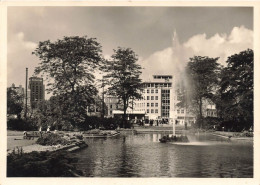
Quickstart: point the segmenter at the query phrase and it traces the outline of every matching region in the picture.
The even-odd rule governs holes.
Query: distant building
[[[31,107],[35,108],[34,107],[38,104],[36,103],[44,100],[45,100],[45,85],[43,83],[43,78],[34,77],[30,77],[29,80],[30,97],[30,101]]]
[[[120,104],[119,103],[118,98],[113,96],[107,95],[104,98],[104,102],[106,106],[105,116],[108,117],[113,117],[113,111],[116,110],[122,110],[123,106]]]
[[[14,90],[17,94],[17,96],[18,94],[21,98],[17,100],[19,103],[24,103],[24,99],[25,95],[24,88],[23,89],[22,85],[19,85],[17,88],[14,83],[11,85],[11,87],[6,88],[9,89]]]
[[[94,103],[90,104],[90,106],[88,106],[87,111],[87,115],[91,116],[95,116],[100,117],[102,116],[102,111],[106,112],[105,111],[107,108],[105,104],[103,108],[102,98],[100,96],[96,95],[94,98]],[[103,109],[104,107],[104,111]]]
[[[217,110],[215,104],[208,104],[207,103],[206,108],[204,112],[204,116],[207,117],[216,117],[214,118],[218,117],[217,112]]]

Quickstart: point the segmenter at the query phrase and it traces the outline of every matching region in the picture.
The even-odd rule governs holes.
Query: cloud
[[[142,76],[143,80],[148,80],[151,75],[156,74],[169,74],[173,75],[178,78],[181,74],[186,64],[190,58],[196,55],[202,56],[215,57],[220,57],[218,61],[221,65],[226,65],[227,57],[240,52],[249,48],[253,49],[253,31],[248,29],[243,26],[238,27],[234,27],[229,35],[216,33],[216,34],[209,38],[208,39],[206,34],[199,34],[195,35],[190,38],[185,42],[181,44],[178,39],[176,32],[174,32],[172,46],[156,52],[151,55],[147,58],[139,62],[144,68]]]
[[[200,55],[212,57],[220,57],[219,62],[223,65],[225,65],[225,62],[228,56],[238,53],[249,48],[253,48],[253,31],[248,29],[243,26],[239,27],[234,27],[229,35],[216,33],[215,35],[207,39],[206,34],[204,34],[196,35],[191,38],[185,43],[183,44],[184,48],[188,48],[193,51],[192,52],[193,55]]]
[[[17,85],[22,84],[23,86],[25,85],[21,83],[25,81],[25,68],[28,67],[29,69],[29,78],[33,73],[34,67],[37,66],[38,61],[36,57],[31,54],[37,46],[37,44],[33,42],[25,40],[25,36],[23,32],[20,32],[13,35],[8,42],[8,46],[7,50],[8,56],[7,60],[8,60],[7,64],[8,74],[8,80],[7,78],[8,84],[16,83],[15,84]]]

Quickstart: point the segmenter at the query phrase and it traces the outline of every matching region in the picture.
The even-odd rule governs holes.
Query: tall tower
[[[34,77],[30,77],[29,80],[30,95],[30,99],[31,107],[34,108],[36,107],[37,103],[38,102],[43,101],[45,98],[45,87],[43,83],[43,78]]]

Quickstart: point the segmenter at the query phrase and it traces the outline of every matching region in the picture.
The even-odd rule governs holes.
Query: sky
[[[152,74],[167,74],[178,76],[190,58],[196,55],[214,57],[220,57],[218,62],[224,65],[227,57],[253,47],[253,8],[249,7],[8,7],[7,28],[8,38],[7,49],[8,53],[7,70],[7,85],[9,86],[13,83],[25,86],[25,68],[28,67],[29,71],[29,77],[33,75],[34,69],[39,64],[39,59],[35,56],[31,54],[35,49],[40,41],[50,40],[54,41],[61,39],[65,36],[86,36],[96,38],[98,42],[102,45],[103,56],[109,58],[113,53],[113,49],[119,47],[132,48],[140,58],[138,62],[143,68],[142,79],[147,80]]]

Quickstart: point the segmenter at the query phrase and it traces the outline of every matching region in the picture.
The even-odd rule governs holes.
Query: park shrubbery
[[[22,119],[9,119],[7,122],[7,128],[11,130],[18,130],[22,131],[26,130],[28,131],[33,130],[37,130],[38,127],[33,120],[29,119],[26,120]]]
[[[203,126],[201,128],[208,130],[212,129],[220,131],[221,131],[240,132],[244,130],[249,130],[250,128],[247,123],[240,121],[235,121],[231,120],[225,121],[223,119],[214,117],[208,117],[204,118],[198,119],[196,121],[196,124],[193,126],[198,128],[198,124],[199,125]],[[215,125],[215,129],[214,127]]]
[[[90,117],[86,117],[85,122],[79,123],[77,126],[78,129],[81,130],[97,129],[101,127],[104,129],[116,129],[119,123],[119,121],[113,118],[102,118],[94,116],[88,116]]]
[[[76,169],[75,165],[72,165],[77,162],[77,158],[72,157],[72,155],[65,151],[59,151],[55,152],[38,152],[24,153],[16,154],[12,153],[7,156],[7,177],[74,177],[78,175],[76,174],[82,175],[82,172]]]
[[[38,144],[43,145],[48,145],[50,146],[55,145],[59,145],[57,144],[63,145],[70,144],[70,141],[57,134],[52,133],[49,133],[42,135],[42,137],[38,138],[39,139],[35,142]]]

